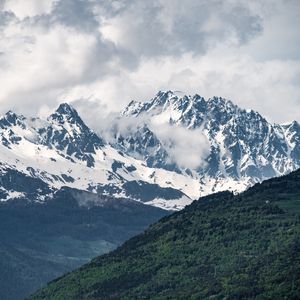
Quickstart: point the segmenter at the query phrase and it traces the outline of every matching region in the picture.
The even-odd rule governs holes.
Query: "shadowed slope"
[[[0,299],[11,300],[22,299],[43,286],[49,281],[88,262],[94,257],[112,250],[129,238],[141,232],[150,224],[169,213],[166,211],[146,205],[127,199],[116,199],[109,196],[102,196],[69,188],[65,188],[53,194],[53,198],[47,199],[41,204],[27,199],[17,199],[0,203]]]

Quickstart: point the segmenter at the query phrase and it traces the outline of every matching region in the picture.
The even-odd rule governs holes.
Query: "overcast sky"
[[[242,107],[256,109],[273,122],[284,122],[295,119],[300,120],[300,0],[230,0],[226,1],[212,0],[20,0],[0,0],[0,113],[12,109],[20,113],[45,115],[62,101],[73,103],[86,118],[97,120],[106,112],[120,110],[131,100],[146,100],[154,96],[158,90],[179,90],[189,94],[197,93],[205,97],[224,96]]]

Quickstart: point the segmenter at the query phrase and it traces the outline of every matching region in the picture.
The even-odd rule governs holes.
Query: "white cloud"
[[[299,42],[299,1],[291,0],[286,1],[270,0],[266,1],[220,0],[207,1],[189,0],[183,2],[179,0],[130,1],[80,0],[28,0],[24,1],[6,0],[0,6],[0,71],[1,89],[0,96],[1,110],[14,109],[20,112],[35,114],[39,110],[43,111],[51,109],[61,101],[77,101],[77,106],[86,99],[92,112],[102,110],[104,106],[107,111],[118,111],[132,99],[140,100],[149,99],[160,89],[182,90],[188,93],[198,93],[206,97],[217,95],[230,98],[239,105],[256,109],[273,121],[300,120]],[[101,124],[100,118],[93,118],[93,125]]]
[[[229,39],[236,44],[241,44],[261,32],[261,21],[259,16],[254,13],[245,5],[241,5],[232,1],[202,1],[188,0],[184,1],[174,0],[155,0],[153,1],[126,1],[127,7],[111,17],[107,18],[102,18],[103,25],[100,29],[106,38],[109,39],[119,47],[126,49],[138,56],[144,57],[163,56],[167,55],[178,56],[186,52],[191,52],[197,54],[202,54],[210,47],[223,42]]]
[[[2,84],[0,99],[5,109],[10,106],[19,107],[20,110],[34,110],[40,106],[46,104],[54,104],[64,93],[70,89],[84,84],[109,73],[114,73],[115,65],[115,60],[113,51],[93,34],[80,32],[71,27],[67,27],[57,22],[47,29],[41,24],[24,24],[17,21],[11,23],[4,28],[0,34],[0,47],[2,54],[0,57],[0,76]]]
[[[264,13],[265,15],[263,34],[252,40],[249,44],[245,46],[247,52],[256,58],[262,60],[266,60],[279,59],[283,60],[287,59],[300,59],[300,32],[298,29],[300,21],[300,2],[297,0],[289,0],[285,1],[275,1],[273,6],[269,7],[268,11]]]
[[[94,98],[101,99],[101,104],[106,103],[115,112],[120,110],[131,100],[150,100],[158,90],[179,90],[189,94],[197,93],[207,98],[214,96],[220,96],[228,98],[243,108],[251,108],[258,111],[272,122],[285,122],[291,120],[300,120],[300,88],[298,80],[300,73],[300,62],[288,60],[255,61],[252,57],[235,51],[221,47],[199,58],[191,55],[186,55],[180,58],[166,58],[162,60],[153,59],[145,60],[136,71],[128,72],[123,72],[87,86],[85,90],[70,92],[68,98],[74,98],[78,92],[86,98],[91,97],[91,90]]]
[[[25,0],[27,1],[21,0],[6,0],[4,3],[4,10],[13,12],[17,17],[22,19],[26,17],[32,17],[38,15],[50,13],[52,9],[53,5],[57,0]]]
[[[195,169],[201,166],[202,168],[205,164],[205,160],[208,156],[210,152],[210,145],[207,139],[201,130],[197,129],[193,130],[189,130],[185,128],[178,126],[171,125],[166,123],[162,124],[156,124],[152,122],[150,124],[150,128],[156,135],[161,142],[168,153],[172,161],[173,162],[177,163],[179,167],[186,168]]]

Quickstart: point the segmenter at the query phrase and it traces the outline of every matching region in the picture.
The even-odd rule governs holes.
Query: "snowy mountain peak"
[[[87,127],[80,117],[77,111],[70,105],[66,103],[61,103],[54,113],[50,115],[48,119],[56,122],[60,124],[64,124],[66,122],[71,124],[75,124],[79,125],[83,129],[87,129]]]
[[[230,100],[220,97],[215,96],[206,100],[206,99],[198,94],[192,95],[184,95],[169,91],[160,91],[153,98],[148,101],[142,102],[131,101],[127,107],[121,112],[121,117],[138,117],[142,115],[155,116],[161,120],[171,123],[175,123],[191,129],[197,128],[204,124],[206,121],[214,124],[219,127],[227,124],[227,122],[239,123],[243,118],[254,123],[267,123],[267,121],[258,113],[252,110],[246,110],[239,107]]]
[[[242,110],[230,100],[220,97],[215,96],[213,97],[208,99],[207,102],[208,107],[212,107],[224,110],[228,110],[235,111]]]
[[[64,115],[74,116],[78,116],[78,114],[76,110],[71,105],[67,103],[61,103],[57,109],[56,110],[57,113]]]
[[[1,128],[4,128],[6,126],[14,126],[23,124],[23,122],[25,119],[26,118],[22,115],[18,115],[10,110],[4,116],[0,118],[0,124]]]
[[[170,105],[180,104],[188,102],[192,102],[201,98],[202,97],[197,94],[193,96],[188,95],[184,95],[183,93],[169,90],[167,91],[159,91],[154,98],[149,102],[152,102],[152,105],[165,105],[166,103]]]
[[[297,121],[293,121],[293,122],[282,125],[283,127],[295,130],[299,130],[298,131],[300,130],[300,125]]]
[[[59,105],[59,106],[54,113],[54,114],[51,115],[54,120],[56,117],[59,122],[62,122],[62,120],[68,120],[68,122],[73,123],[79,123],[85,125],[75,108],[73,108],[70,104],[66,103],[63,103]]]
[[[221,186],[228,186],[235,191],[265,179],[285,174],[300,167],[300,125],[296,122],[284,125],[270,123],[256,111],[241,109],[230,100],[220,97],[213,97],[206,100],[198,94],[192,96],[170,91],[160,91],[150,101],[140,102],[131,102],[121,114],[121,118],[137,118],[141,116],[140,120],[148,124],[151,132],[146,132],[140,124],[135,133],[132,129],[129,135],[122,137],[121,149],[128,154],[143,157],[149,166],[157,166],[165,169],[170,167],[170,162],[174,162],[171,169],[182,174],[189,173],[192,177],[197,178],[203,183],[203,189],[212,192],[219,190]],[[188,170],[180,168],[174,160],[174,149],[167,147],[172,134],[171,127],[174,127],[174,135],[177,127],[184,128],[193,132],[193,139],[201,141],[201,135],[205,135],[208,145],[204,143],[202,147],[208,147],[208,155],[205,160],[206,163],[196,169]],[[191,136],[182,134],[180,145],[191,143]],[[168,128],[169,135],[165,136],[160,133],[163,128]],[[197,156],[196,150],[192,146],[190,152]],[[151,146],[145,148],[145,140]],[[160,126],[151,126],[154,122]],[[132,141],[135,143],[133,148]]]
[[[116,197],[129,198],[155,205],[159,205],[170,208],[180,208],[191,202],[191,198],[197,195],[191,188],[189,183],[191,179],[166,170],[151,168],[147,167],[142,161],[126,155],[105,142],[102,138],[85,125],[74,108],[66,104],[62,104],[47,120],[36,118],[21,118],[11,112],[1,119],[6,122],[0,132],[0,201],[15,198],[27,198],[33,201],[45,199],[46,195],[65,186]],[[190,193],[190,198],[185,194]],[[164,203],[170,201],[170,204]]]
[[[131,101],[126,108],[122,111],[121,116],[138,116],[151,111],[151,115],[156,115],[165,111],[171,111],[176,112],[177,115],[182,114],[193,107],[197,110],[201,110],[201,106],[205,106],[206,102],[204,98],[197,94],[193,96],[188,95],[184,95],[181,93],[175,92],[168,90],[170,91],[159,91],[150,101],[144,102]]]

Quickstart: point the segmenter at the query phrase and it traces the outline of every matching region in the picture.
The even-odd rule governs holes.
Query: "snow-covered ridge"
[[[119,122],[131,120],[132,128],[128,131],[119,131],[117,126],[112,126],[115,130],[115,141],[108,143],[85,124],[75,109],[66,103],[62,104],[46,119],[24,117],[10,111],[0,118],[0,199],[7,200],[14,198],[30,198],[42,202],[46,194],[51,194],[64,186],[122,198],[130,198],[152,205],[170,209],[180,209],[201,196],[228,189],[238,193],[255,183],[274,176],[285,174],[300,167],[300,125],[296,122],[282,125],[270,123],[257,112],[241,109],[230,101],[219,97],[214,97],[207,100],[197,94],[192,97],[168,91],[159,93],[147,102],[131,102],[120,114]],[[200,153],[206,156],[196,164],[185,167],[176,158],[183,152],[187,160],[197,160],[198,150],[188,143],[188,154],[185,147],[186,138],[195,140],[197,145],[206,149]],[[167,132],[158,132],[167,126]],[[163,140],[172,137],[171,142]]]
[[[0,171],[3,178],[15,170],[27,176],[41,180],[49,186],[51,192],[66,186],[78,189],[98,192],[116,197],[128,197],[145,202],[154,200],[164,194],[166,200],[174,200],[179,199],[187,204],[197,197],[200,184],[197,181],[177,173],[161,169],[149,168],[141,161],[124,154],[107,143],[93,131],[87,127],[73,108],[66,104],[62,104],[54,113],[45,120],[37,118],[26,119],[25,117],[9,112],[0,119]],[[19,198],[25,194],[6,185],[6,190],[2,189],[2,200],[8,200],[16,194]],[[152,188],[153,195],[144,198],[134,194],[130,184],[136,184],[142,190]],[[39,201],[44,197],[38,197]]]

